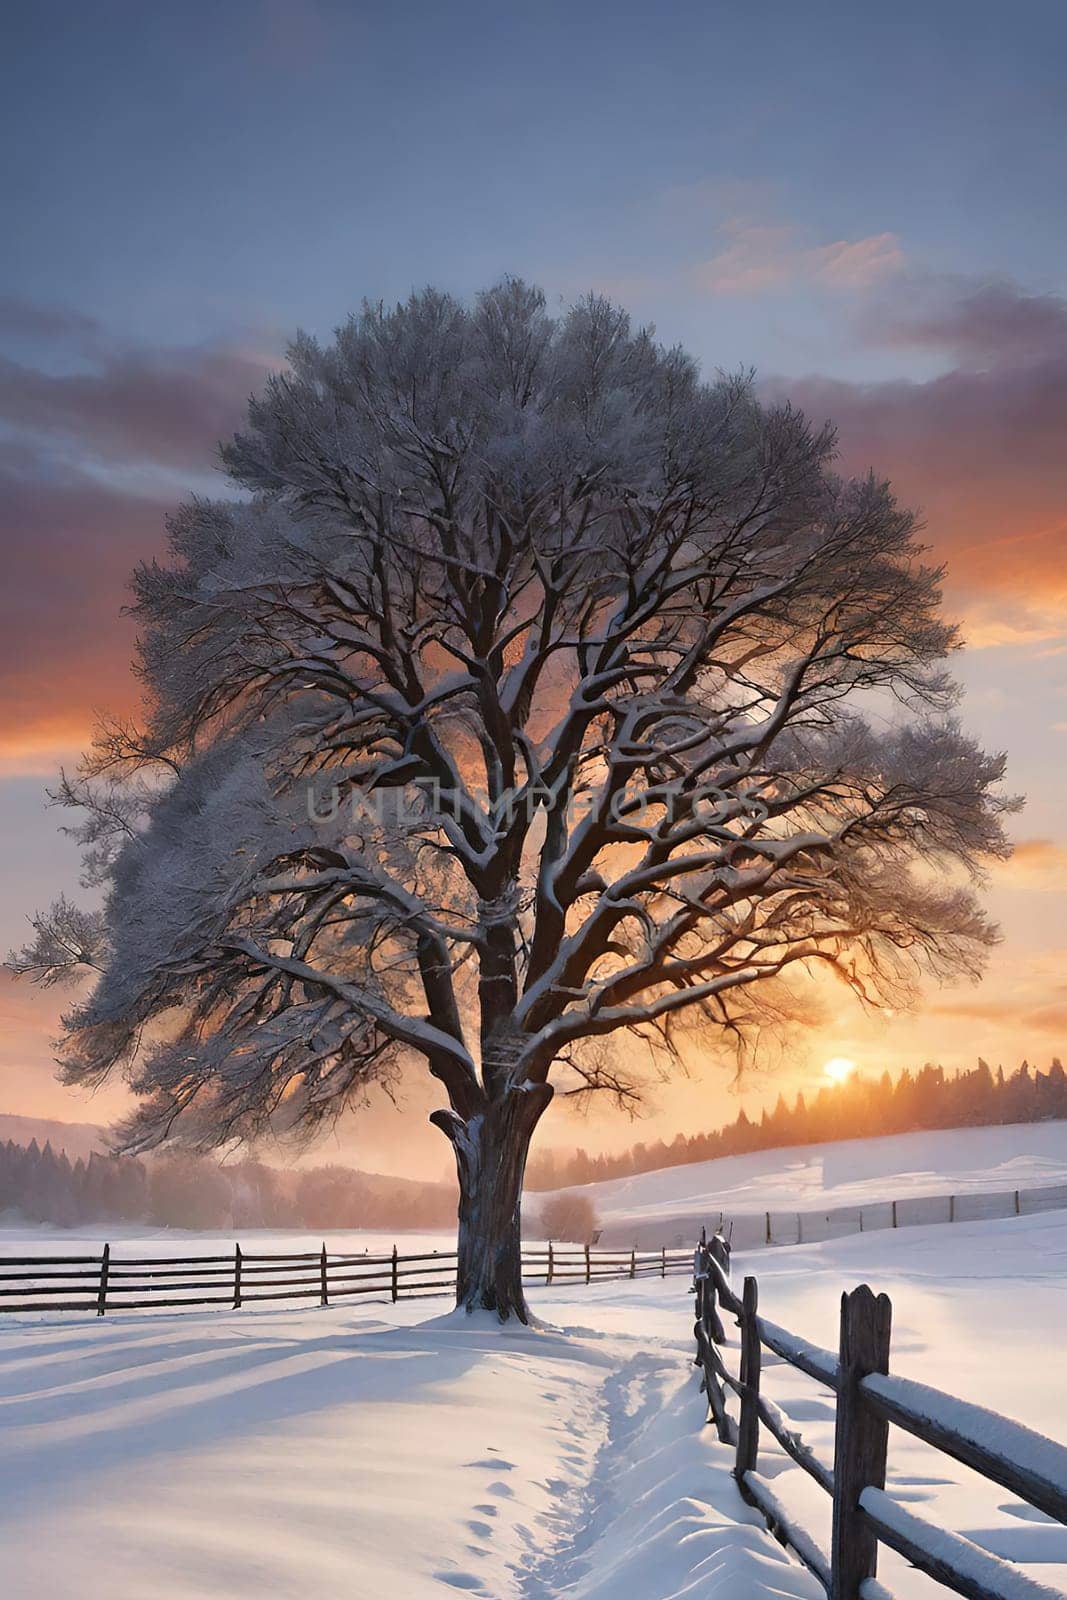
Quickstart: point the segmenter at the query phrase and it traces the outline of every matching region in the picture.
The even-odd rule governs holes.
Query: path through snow
[[[700,1424],[702,1402],[690,1377],[679,1378],[677,1360],[645,1355],[635,1357],[604,1384],[608,1429],[585,1493],[584,1514],[569,1539],[523,1574],[522,1600],[652,1600],[677,1600],[689,1594],[732,1600],[794,1596],[798,1600],[823,1600],[822,1588],[772,1541],[758,1515],[740,1501],[730,1474],[730,1456]]]

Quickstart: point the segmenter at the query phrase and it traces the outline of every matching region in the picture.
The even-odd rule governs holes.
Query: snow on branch
[[[302,334],[222,454],[240,496],[187,502],[170,520],[167,558],[140,567],[133,582],[147,714],[142,728],[113,725],[59,798],[81,810],[87,876],[108,893],[98,922],[61,903],[14,966],[46,982],[88,967],[99,981],[68,1018],[63,1070],[81,1083],[124,1069],[150,1109],[137,1138],[171,1137],[189,1119],[199,1140],[336,1113],[416,1060],[429,1066],[464,1126],[516,1091],[554,1078],[632,1102],[640,1088],[609,1040],[636,1031],[662,1062],[692,1018],[732,1045],[789,1015],[789,971],[828,963],[866,1004],[905,1001],[923,974],[976,976],[995,934],[974,894],[985,863],[1005,854],[1003,760],[980,751],[951,717],[955,690],[943,667],[956,635],[940,613],[940,571],[926,563],[912,517],[878,478],[844,481],[832,472],[833,435],[788,407],[762,407],[744,377],[702,382],[694,364],[594,296],[553,319],[537,289],[508,280],[467,306],[431,290],[393,309],[366,306],[325,346]]]

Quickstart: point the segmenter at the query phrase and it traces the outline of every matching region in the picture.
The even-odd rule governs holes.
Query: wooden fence
[[[240,1307],[259,1302],[306,1300],[327,1305],[360,1295],[393,1302],[403,1299],[445,1295],[454,1290],[457,1266],[456,1252],[430,1252],[373,1256],[329,1252],[324,1242],[319,1250],[276,1254],[248,1252],[238,1243],[230,1253],[189,1257],[114,1255],[106,1243],[100,1255],[0,1257],[0,1312],[96,1312],[203,1306]],[[692,1250],[611,1251],[550,1244],[523,1249],[523,1278],[529,1284],[586,1283],[692,1273]]]
[[[1009,1190],[921,1194],[806,1211],[770,1210],[760,1212],[715,1210],[696,1199],[692,1215],[650,1216],[643,1222],[606,1222],[603,1231],[604,1244],[659,1245],[666,1236],[677,1246],[694,1237],[703,1225],[724,1235],[735,1249],[747,1251],[763,1247],[816,1243],[860,1233],[936,1224],[996,1220],[1067,1210],[1067,1183]]]
[[[972,1600],[1065,1600],[1062,1592],[1040,1584],[1011,1564],[905,1508],[885,1492],[889,1423],[896,1425],[1062,1523],[1067,1523],[1067,1448],[1012,1421],[918,1383],[888,1375],[891,1327],[891,1302],[864,1285],[842,1296],[839,1351],[835,1356],[759,1316],[757,1279],[746,1276],[740,1299],[731,1287],[727,1241],[718,1236],[701,1244],[696,1257],[696,1362],[703,1370],[703,1387],[720,1439],[735,1450],[734,1475],[744,1498],[761,1512],[772,1532],[817,1577],[830,1600],[893,1600],[876,1576],[879,1544],[887,1545],[937,1582]],[[765,1348],[836,1395],[834,1464],[821,1461],[761,1388],[762,1354]],[[792,1518],[757,1467],[761,1426],[832,1499],[832,1535],[829,1555]],[[739,1330],[739,1371],[732,1374],[722,1352],[727,1340],[719,1308],[736,1318]],[[727,1408],[727,1390],[738,1397],[736,1421]]]

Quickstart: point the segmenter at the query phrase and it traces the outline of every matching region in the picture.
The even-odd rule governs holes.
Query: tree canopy
[[[508,1307],[488,1281],[507,1253],[488,1213],[516,1218],[526,1144],[554,1089],[638,1094],[640,1050],[613,1047],[611,1035],[638,1034],[660,1062],[670,1060],[681,1015],[741,1041],[788,1010],[790,970],[828,966],[867,1004],[901,1003],[921,972],[976,974],[995,935],[968,882],[1004,844],[1001,757],[985,755],[951,717],[956,690],[943,667],[956,635],[940,613],[939,577],[885,482],[834,475],[832,430],[785,406],[761,406],[747,377],[702,381],[693,362],[596,296],[553,319],[538,290],[508,279],[467,305],[430,290],[391,310],[367,305],[324,346],[302,334],[222,455],[236,494],[188,503],[171,519],[169,558],[140,567],[133,580],[147,715],[140,729],[111,727],[64,798],[86,805],[90,872],[108,885],[103,917],[46,916],[20,967],[50,980],[89,960],[99,980],[68,1016],[62,1072],[89,1085],[123,1067],[142,1103],[123,1138],[136,1149],[179,1135],[206,1144],[331,1117],[420,1057],[448,1096],[435,1119],[453,1141],[470,1228],[484,1240],[467,1266],[480,1303]]]

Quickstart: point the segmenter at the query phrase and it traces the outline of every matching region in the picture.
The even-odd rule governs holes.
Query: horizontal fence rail
[[[887,1545],[932,1579],[969,1600],[1065,1600],[1063,1592],[1036,1581],[1018,1567],[904,1507],[885,1491],[889,1426],[893,1425],[962,1463],[1060,1523],[1067,1524],[1067,1448],[1015,1422],[916,1382],[889,1375],[892,1304],[863,1285],[842,1297],[839,1347],[836,1354],[811,1344],[758,1315],[758,1280],[746,1276],[741,1297],[731,1285],[729,1241],[719,1235],[701,1242],[696,1255],[696,1364],[702,1369],[709,1421],[735,1453],[734,1475],[743,1498],[760,1511],[773,1534],[816,1576],[830,1600],[893,1600],[877,1577],[878,1546]],[[835,1398],[835,1437],[833,1465],[818,1458],[780,1409],[761,1392],[762,1353],[765,1348],[830,1391]],[[791,1515],[758,1469],[760,1428],[832,1498],[832,1534],[829,1554]],[[721,1312],[735,1318],[740,1333],[736,1374],[723,1354],[727,1342]],[[728,1408],[727,1396],[737,1397],[736,1416]]]
[[[447,1295],[454,1290],[458,1259],[455,1251],[373,1255],[329,1252],[324,1242],[319,1250],[253,1254],[237,1243],[231,1252],[190,1257],[114,1255],[106,1243],[99,1255],[0,1257],[0,1312],[80,1312],[84,1313],[207,1306],[239,1308],[258,1302],[305,1301],[327,1305],[362,1296],[387,1301]],[[552,1244],[523,1249],[523,1278],[526,1285],[581,1284],[693,1273],[693,1250],[604,1250]]]

